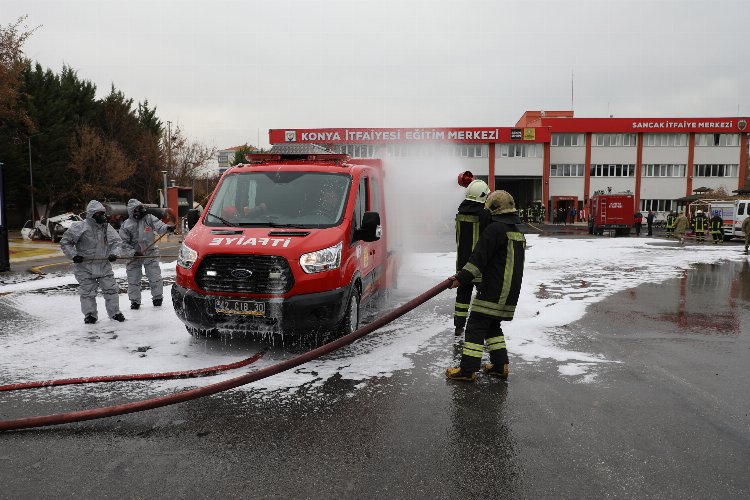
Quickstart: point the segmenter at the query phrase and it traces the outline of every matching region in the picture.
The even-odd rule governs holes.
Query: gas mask
[[[103,224],[107,223],[107,217],[105,212],[97,212],[92,215],[93,220],[99,224]]]
[[[133,215],[134,219],[139,220],[143,218],[146,214],[146,209],[142,205],[138,205],[133,211]]]

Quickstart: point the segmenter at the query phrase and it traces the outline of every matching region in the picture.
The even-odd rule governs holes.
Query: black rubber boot
[[[84,321],[85,324],[95,324],[97,320],[94,316],[89,314],[85,316]]]
[[[112,319],[117,321],[120,322],[124,322],[125,320],[125,319],[124,315],[120,312],[111,317],[113,318]]]
[[[132,301],[130,307],[131,310],[135,310],[139,309],[140,305],[138,302]]]
[[[158,307],[159,307],[162,305],[163,299],[161,298],[156,298],[158,299],[153,299],[152,304],[153,302],[153,306]]]

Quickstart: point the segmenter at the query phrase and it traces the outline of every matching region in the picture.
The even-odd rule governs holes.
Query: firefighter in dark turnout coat
[[[710,227],[713,240],[713,244],[723,243],[723,220],[718,211],[714,211],[713,216],[710,221]]]
[[[460,271],[469,259],[483,231],[491,221],[491,213],[483,206],[489,193],[489,187],[484,181],[474,180],[467,187],[464,201],[460,204],[455,218],[457,251],[456,272]],[[462,335],[467,320],[470,302],[474,285],[481,283],[481,275],[475,279],[458,287],[455,305],[454,318],[455,336]]]
[[[697,243],[705,243],[705,232],[709,224],[709,220],[705,216],[702,210],[697,210],[693,222],[693,227]]]
[[[452,288],[468,283],[478,276],[482,276],[482,282],[471,304],[471,313],[468,320],[460,367],[446,369],[446,377],[452,380],[473,381],[476,377],[476,372],[480,369],[484,342],[488,344],[490,363],[484,366],[485,373],[504,379],[508,377],[509,363],[501,321],[513,319],[522,283],[526,243],[524,235],[518,229],[519,219],[512,196],[505,191],[494,191],[487,199],[486,204],[492,215],[492,223],[486,228],[469,260],[453,278]]]

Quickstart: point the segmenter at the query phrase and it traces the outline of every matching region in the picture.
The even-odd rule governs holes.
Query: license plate
[[[261,302],[241,300],[217,299],[215,307],[216,312],[227,314],[244,315],[261,316],[265,315],[265,303]]]

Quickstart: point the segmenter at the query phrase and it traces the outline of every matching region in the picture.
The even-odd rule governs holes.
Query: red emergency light
[[[473,173],[469,171],[465,171],[465,172],[459,174],[458,177],[458,184],[462,187],[468,187],[468,186],[474,179]]]

